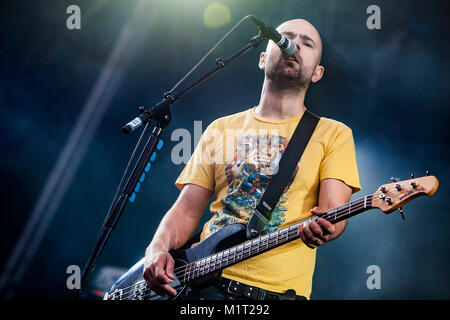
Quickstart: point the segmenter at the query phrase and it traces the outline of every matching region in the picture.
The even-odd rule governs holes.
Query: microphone
[[[263,21],[253,16],[250,16],[251,18],[258,27],[263,35],[274,42],[281,50],[282,54],[285,56],[293,56],[297,51],[297,45],[292,39],[288,39],[283,36],[273,27],[267,24]]]

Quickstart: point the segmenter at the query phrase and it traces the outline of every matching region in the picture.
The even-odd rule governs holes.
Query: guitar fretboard
[[[184,274],[180,279],[185,283],[207,275],[257,255],[266,251],[300,238],[298,230],[300,224],[307,224],[320,218],[327,220],[333,224],[351,217],[371,208],[372,199],[372,195],[369,195],[353,201],[325,212],[320,215],[312,217],[270,233],[245,242],[239,245],[232,247],[186,265]]]

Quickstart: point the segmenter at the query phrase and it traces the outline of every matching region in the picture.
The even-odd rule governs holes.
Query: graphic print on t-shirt
[[[221,210],[217,211],[217,216],[210,221],[209,230],[211,234],[223,227],[231,224],[238,223],[246,224],[249,220],[261,198],[272,176],[278,172],[279,162],[288,144],[287,138],[281,136],[269,134],[261,135],[244,135],[238,140],[233,161],[225,166],[225,174],[228,185],[228,194],[222,199],[222,203],[226,206]],[[284,218],[286,209],[285,204],[287,197],[287,192],[298,169],[298,164],[294,173],[275,208],[273,209],[271,219],[265,228],[264,233],[271,232],[277,229],[285,220]]]

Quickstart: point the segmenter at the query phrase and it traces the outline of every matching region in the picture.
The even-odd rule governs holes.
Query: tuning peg
[[[400,214],[401,214],[402,219],[405,221],[405,217],[404,216],[402,207],[401,207],[398,209]]]
[[[429,176],[430,175],[429,170],[426,170],[426,176]]]
[[[414,179],[414,173],[411,173],[410,175],[411,179]]]
[[[400,178],[395,177],[391,177],[390,179],[392,182],[396,182],[400,181]]]

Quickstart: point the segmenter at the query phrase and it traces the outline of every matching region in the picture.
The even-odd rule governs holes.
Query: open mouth
[[[288,56],[290,57],[284,56],[283,59],[285,60],[292,61],[298,63],[297,59],[293,56]]]

